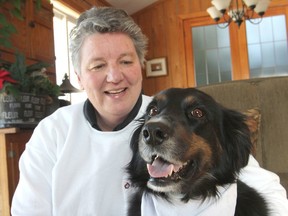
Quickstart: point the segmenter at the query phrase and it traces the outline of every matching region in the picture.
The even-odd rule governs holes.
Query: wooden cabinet
[[[5,128],[0,130],[0,216],[10,216],[10,211],[11,203],[13,195],[18,183],[19,177],[19,169],[18,165],[19,159],[21,155],[25,148],[26,143],[30,138],[32,134],[33,130],[21,130],[14,128]]]
[[[14,61],[14,54],[16,50],[26,55],[28,65],[37,61],[43,61],[52,65],[48,70],[48,74],[53,81],[56,81],[55,68],[54,35],[53,34],[53,5],[47,1],[42,1],[41,8],[37,8],[35,0],[26,0],[25,4],[22,11],[23,20],[20,20],[10,15],[9,11],[10,5],[8,4],[0,8],[0,13],[3,13],[12,24],[16,27],[18,33],[12,34],[11,41],[13,48],[0,47],[0,55],[1,59],[12,62]]]
[[[29,48],[30,58],[44,61],[54,63],[55,59],[54,46],[53,23],[53,5],[46,1],[42,1],[42,5],[41,9],[37,9],[34,0],[29,0],[33,2],[31,2],[28,9],[34,15],[29,17],[28,16],[27,25],[29,29],[28,34],[29,42]]]

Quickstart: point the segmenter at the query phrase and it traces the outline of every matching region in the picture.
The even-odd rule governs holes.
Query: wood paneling
[[[5,128],[0,130],[0,216],[10,216],[10,209],[13,195],[19,180],[19,170],[18,163],[21,155],[25,148],[26,144],[30,138],[33,131],[31,130],[19,130],[15,128]]]
[[[69,0],[58,0],[59,2],[72,9],[80,13],[84,12],[84,11],[89,9],[93,6],[109,6],[109,4],[103,0]]]
[[[143,87],[145,94],[152,95],[161,90],[171,87],[190,87],[195,85],[194,75],[189,72],[193,66],[192,57],[194,56],[186,56],[185,50],[185,46],[190,47],[193,45],[185,43],[185,38],[187,39],[183,31],[184,27],[182,20],[188,17],[198,17],[203,25],[209,23],[214,23],[205,10],[211,6],[211,0],[161,0],[156,3],[132,15],[135,20],[141,27],[144,33],[149,39],[149,51],[147,57],[149,59],[160,57],[167,57],[168,72],[167,76],[148,78],[145,75],[145,71],[143,71]],[[247,49],[243,44],[243,33],[245,36],[245,31],[236,33],[232,30],[232,41],[242,48],[240,49],[232,49],[231,52],[233,56],[232,59],[236,63],[232,65],[233,79],[249,78],[248,57],[239,58]],[[271,8],[279,7],[282,8],[285,6],[283,10],[287,10],[288,0],[275,0],[270,3],[269,9],[266,14],[269,15]]]
[[[53,82],[56,82],[55,67],[54,39],[53,34],[53,14],[52,5],[47,1],[43,1],[40,9],[36,8],[35,0],[26,0],[26,2],[22,9],[23,16],[23,20],[20,20],[14,17],[9,14],[9,9],[10,5],[5,6],[0,8],[0,12],[5,14],[8,20],[14,25],[18,32],[14,34],[11,37],[12,48],[0,47],[1,59],[6,61],[13,62],[15,58],[14,54],[16,51],[24,54],[26,58],[26,63],[29,64],[34,63],[38,61],[42,61],[47,63],[51,65],[48,69],[47,73]]]
[[[210,3],[210,0],[185,1],[181,0],[164,0],[158,2],[151,6],[133,15],[132,16],[142,29],[149,39],[149,49],[147,59],[150,59],[160,57],[167,57],[168,75],[166,76],[147,78],[144,70],[143,75],[143,88],[145,94],[152,95],[161,90],[171,87],[185,87],[193,85],[193,81],[189,80],[186,68],[185,53],[183,37],[183,29],[179,17],[187,14],[196,13],[206,10]],[[152,14],[157,13],[156,16]]]

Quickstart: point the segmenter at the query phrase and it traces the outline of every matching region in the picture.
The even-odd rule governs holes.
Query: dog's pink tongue
[[[165,163],[163,160],[156,158],[152,164],[147,164],[147,168],[149,173],[151,177],[156,178],[167,177],[171,172],[172,174],[173,168],[174,170],[174,166],[173,164]]]

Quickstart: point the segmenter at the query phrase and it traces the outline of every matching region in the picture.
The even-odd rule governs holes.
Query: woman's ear
[[[77,77],[78,85],[79,83],[79,88],[82,90],[84,90],[84,88],[81,81],[81,75],[78,75],[80,74],[76,71],[74,71]]]

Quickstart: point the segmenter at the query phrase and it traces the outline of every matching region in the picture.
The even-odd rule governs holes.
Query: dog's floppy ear
[[[138,145],[139,141],[140,133],[144,124],[144,122],[143,118],[142,118],[138,120],[139,124],[138,126],[133,133],[132,136],[130,143],[130,147],[133,152],[133,153],[137,151],[138,151]]]
[[[235,177],[240,170],[242,168],[247,165],[250,153],[252,148],[252,144],[250,138],[250,132],[248,127],[246,123],[246,116],[239,112],[225,108],[223,106],[223,122],[221,130],[222,138],[222,145],[224,156],[222,159],[221,163],[223,163],[223,168],[229,170],[229,171],[235,175],[230,177]]]
[[[130,143],[130,147],[133,153],[132,155],[133,155],[131,160],[127,166],[126,169],[129,175],[131,182],[134,182],[135,186],[142,187],[144,187],[149,178],[149,176],[148,172],[146,168],[146,163],[142,158],[138,150],[139,148],[139,139],[142,128],[144,124],[144,119],[143,117],[138,120],[139,121],[139,125],[134,132],[131,139]]]

